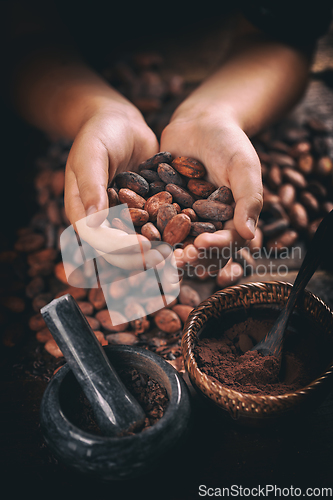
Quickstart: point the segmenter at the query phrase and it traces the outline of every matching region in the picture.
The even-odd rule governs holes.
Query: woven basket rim
[[[317,386],[322,384],[333,372],[333,361],[321,375],[302,388],[280,395],[259,395],[248,393],[244,393],[229,388],[218,381],[214,381],[201,371],[196,362],[192,347],[194,342],[188,337],[190,328],[203,307],[207,312],[207,307],[211,308],[215,305],[211,304],[212,299],[227,295],[238,296],[246,296],[250,290],[269,291],[270,287],[281,286],[286,293],[286,298],[288,297],[292,286],[289,282],[272,280],[267,282],[252,282],[244,284],[231,286],[217,291],[192,310],[184,326],[182,341],[183,356],[185,363],[185,367],[188,372],[190,379],[194,378],[194,382],[201,391],[202,389],[195,378],[195,372],[199,375],[203,385],[211,392],[217,394],[223,398],[227,397],[230,400],[241,401],[261,407],[268,405],[273,402],[277,404],[288,401],[291,407],[294,402],[298,401],[314,390]],[[321,309],[326,310],[327,315],[333,317],[333,311],[318,297],[307,289],[304,294],[311,300],[315,301]],[[261,302],[264,304],[269,302]]]

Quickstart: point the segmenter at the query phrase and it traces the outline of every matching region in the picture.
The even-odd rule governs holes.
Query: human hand
[[[85,120],[76,136],[69,154],[66,166],[65,185],[65,210],[68,218],[75,228],[80,220],[80,236],[92,246],[111,263],[127,269],[135,269],[142,266],[141,252],[149,252],[150,242],[142,236],[136,235],[129,235],[123,231],[111,228],[107,219],[108,207],[107,187],[109,183],[118,172],[126,170],[135,170],[140,163],[158,152],[158,142],[153,132],[146,124],[140,112],[130,105],[103,101]],[[146,262],[154,261],[155,257],[160,258],[154,250],[152,255],[145,254]],[[131,252],[126,251],[130,248]]]
[[[162,134],[161,141],[161,150],[168,150],[175,156],[189,156],[199,160],[205,165],[208,175],[208,180],[217,186],[226,185],[232,190],[235,202],[234,218],[224,224],[223,229],[212,233],[203,233],[196,238],[193,245],[186,246],[184,250],[178,248],[175,252],[178,266],[183,267],[187,264],[201,269],[199,278],[214,274],[223,274],[223,268],[235,251],[245,246],[247,241],[253,238],[258,219],[262,206],[262,192],[261,169],[260,161],[249,139],[239,126],[230,116],[226,117],[205,113],[189,118],[176,113],[175,117],[165,129]]]

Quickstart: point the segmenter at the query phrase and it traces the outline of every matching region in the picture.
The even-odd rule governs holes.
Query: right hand
[[[65,208],[67,216],[74,228],[77,222],[85,218],[84,224],[80,223],[80,236],[92,246],[110,262],[125,269],[136,269],[142,267],[142,259],[141,252],[145,251],[145,260],[154,266],[155,260],[159,261],[161,257],[155,249],[149,252],[150,242],[142,236],[136,235],[129,235],[122,231],[111,228],[106,218],[108,210],[107,186],[116,174],[121,171],[130,170],[135,171],[140,163],[155,154],[159,151],[158,142],[155,135],[145,122],[140,112],[133,105],[115,103],[106,101],[90,114],[82,125],[74,141],[69,154],[66,166],[65,185]],[[131,254],[125,251],[131,246]],[[111,253],[119,250],[119,254],[113,255]]]

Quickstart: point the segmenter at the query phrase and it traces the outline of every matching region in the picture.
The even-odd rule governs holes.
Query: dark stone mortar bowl
[[[115,368],[122,366],[136,369],[140,372],[148,375],[157,381],[167,391],[169,402],[163,416],[156,424],[137,434],[123,437],[105,437],[86,432],[72,424],[66,415],[64,409],[74,399],[74,395],[81,389],[67,363],[53,376],[47,387],[42,399],[40,411],[40,419],[43,436],[47,444],[56,457],[67,466],[85,474],[89,474],[103,480],[127,479],[140,476],[157,465],[165,453],[179,443],[186,434],[189,426],[190,418],[190,398],[188,388],[180,375],[171,365],[158,355],[148,350],[126,346],[109,346],[104,348],[107,356]]]

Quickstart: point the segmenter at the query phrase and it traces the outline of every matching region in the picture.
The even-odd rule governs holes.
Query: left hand
[[[164,130],[161,139],[161,151],[171,151],[173,156],[187,156],[197,159],[205,165],[207,172],[207,180],[219,187],[224,185],[229,187],[233,194],[235,202],[234,218],[224,224],[224,228],[214,233],[203,233],[196,238],[193,245],[188,245],[184,250],[180,249],[174,251],[178,266],[183,267],[187,264],[193,266],[204,265],[208,270],[211,265],[217,265],[217,269],[225,266],[235,251],[241,248],[254,237],[256,227],[262,206],[262,193],[261,164],[256,152],[249,139],[237,123],[229,116],[214,115],[203,112],[200,115],[188,118],[181,116],[177,115]],[[211,255],[213,246],[215,250],[215,255]]]

